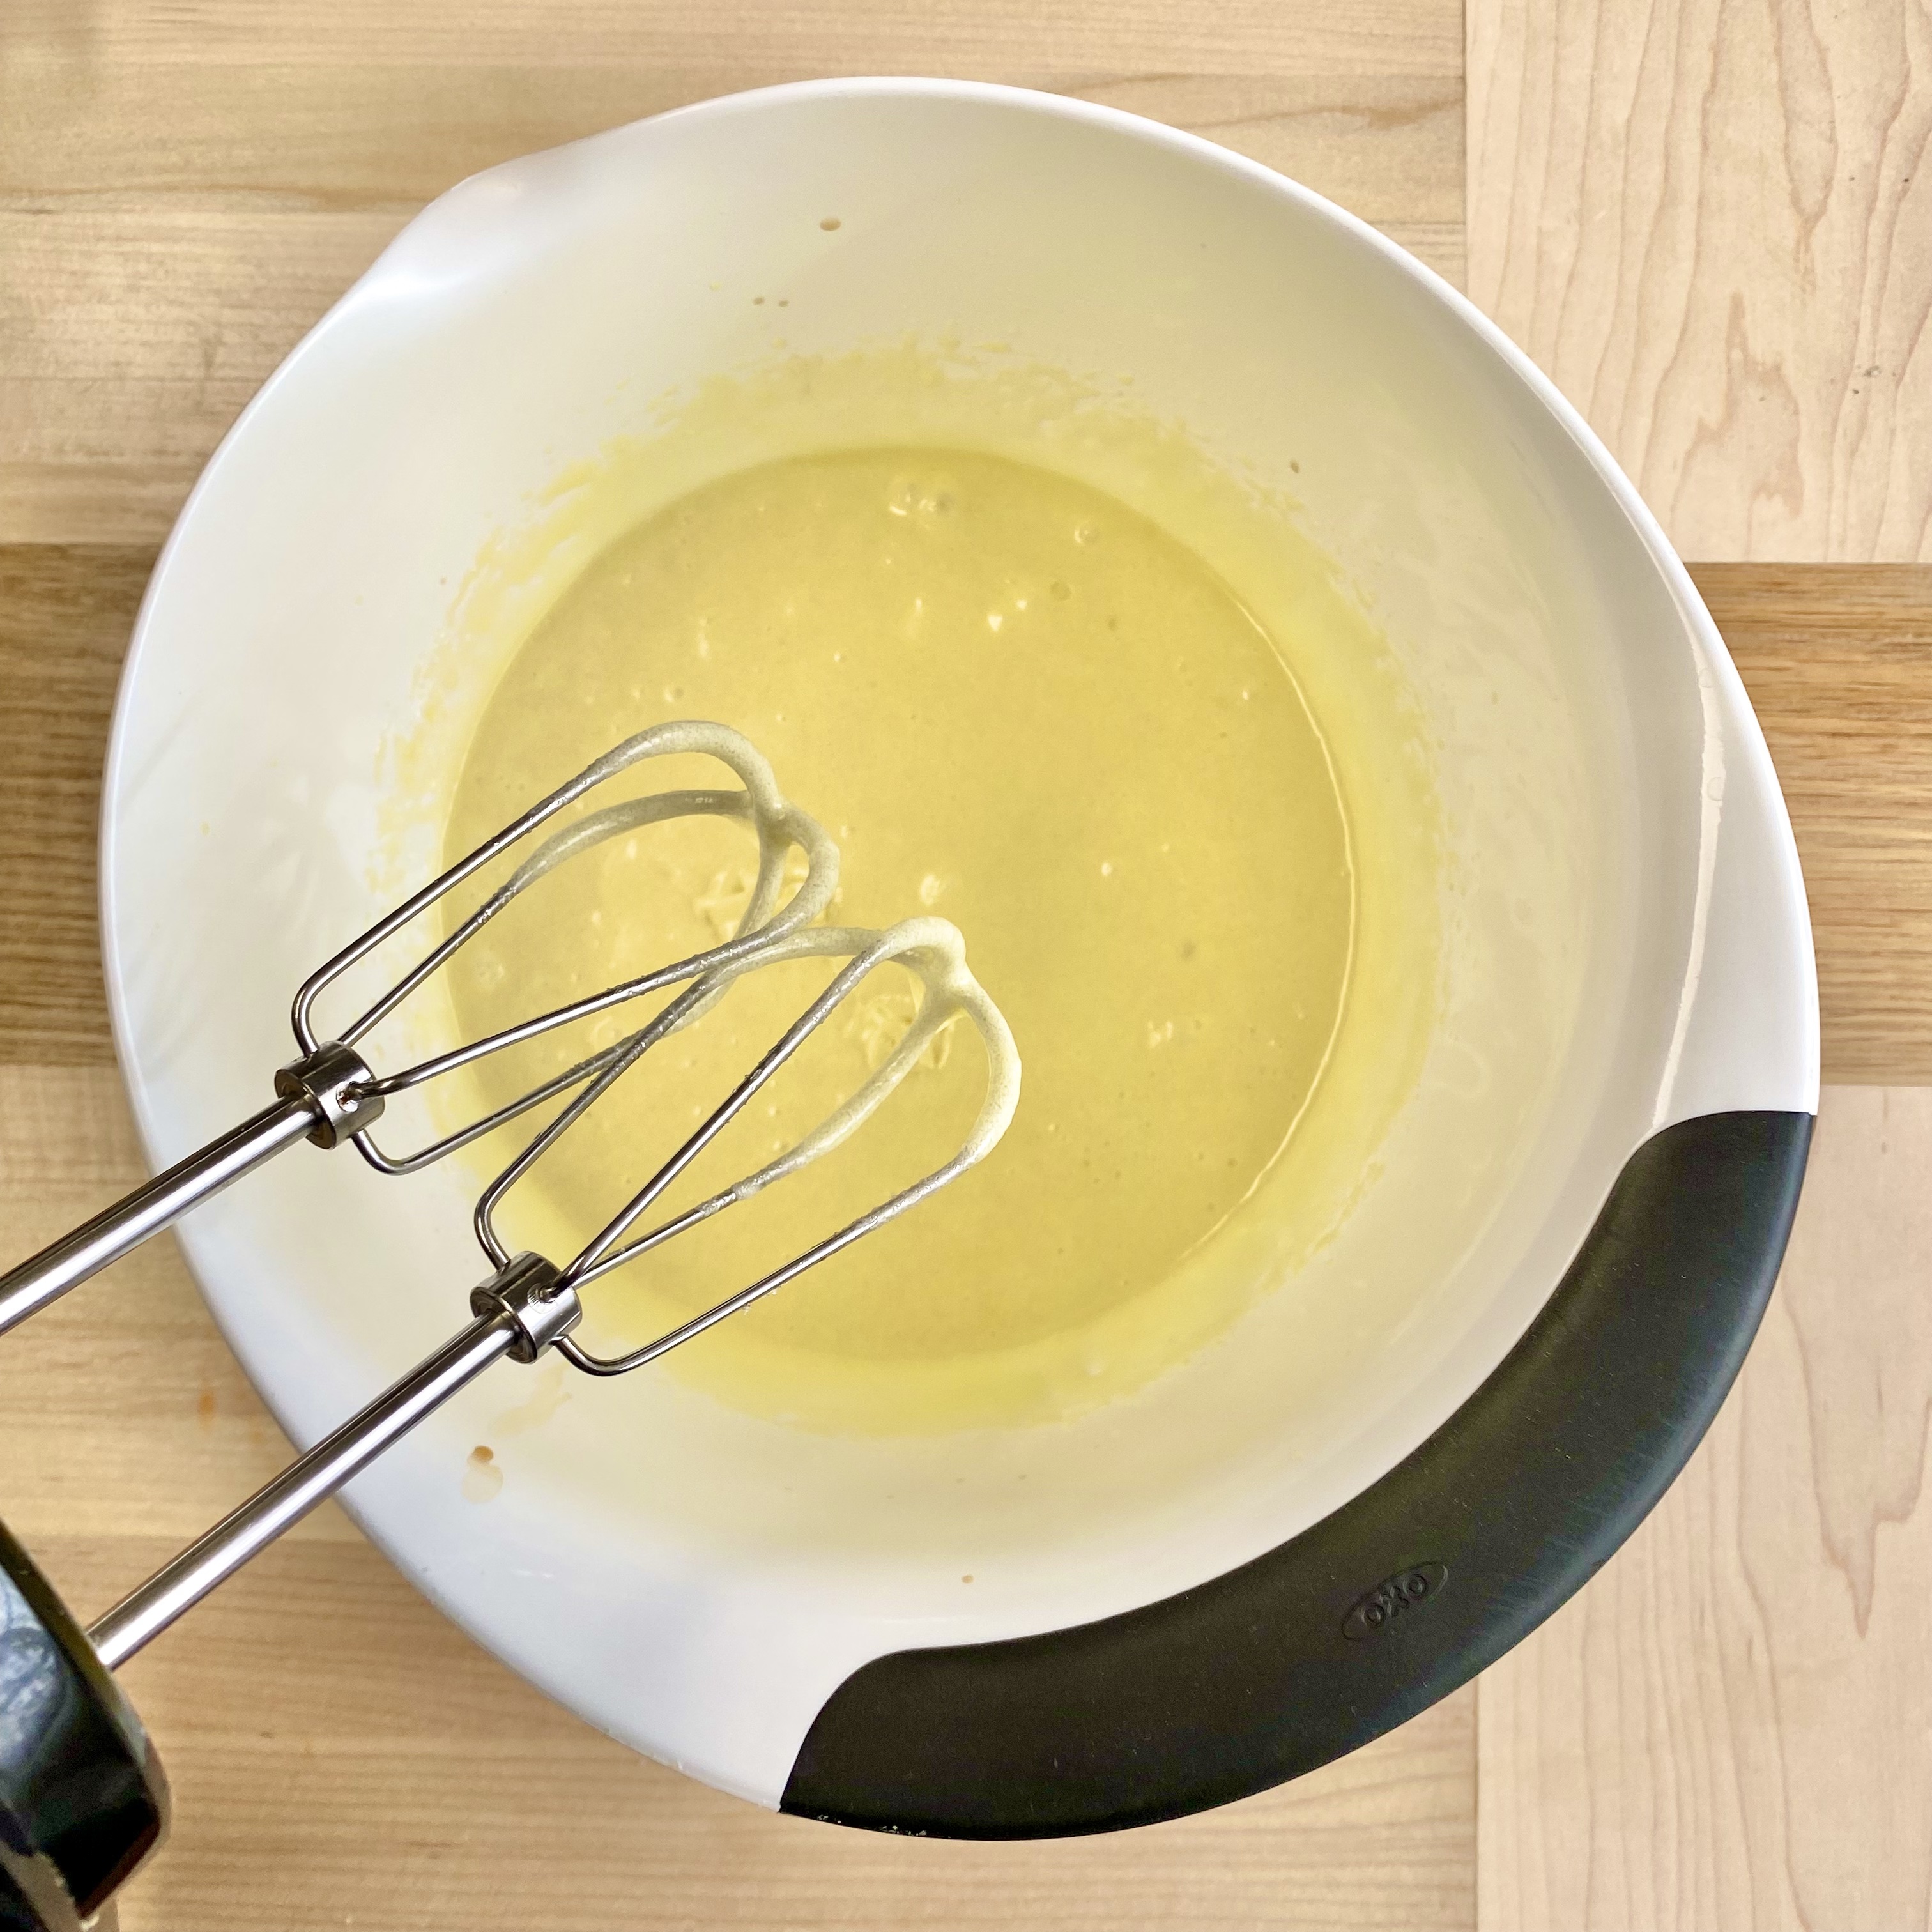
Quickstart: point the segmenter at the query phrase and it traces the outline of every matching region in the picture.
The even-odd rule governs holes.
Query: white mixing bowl
[[[1054,1428],[895,1441],[815,1437],[734,1413],[667,1378],[562,1387],[562,1365],[496,1372],[352,1487],[350,1507],[393,1561],[478,1638],[554,1695],[636,1748],[758,1802],[867,1824],[987,1834],[1089,1829],[1184,1811],[1287,1777],[1396,1723],[1497,1655],[1576,1586],[1662,1492],[1729,1386],[1783,1252],[1816,1094],[1816,986],[1802,880],[1776,779],[1737,675],[1683,567],[1593,434],[1526,360],[1438,277],[1320,197],[1204,142],[1108,110],[998,88],[895,80],[812,82],[706,104],[491,170],[431,205],[302,344],[248,410],[200,480],[154,576],[122,690],[105,794],[103,913],[117,1038],[149,1153],[164,1162],[266,1100],[293,988],[382,904],[370,880],[385,743],[409,733],[452,596],[488,538],[564,466],[650,424],[652,398],[768,353],[772,317],[746,292],[784,293],[790,347],[827,352],[902,337],[999,341],[1048,367],[1132,377],[1139,401],[1264,484],[1285,487],[1370,604],[1426,712],[1456,898],[1444,907],[1446,1004],[1430,1062],[1350,1222],[1312,1268],[1324,1294],[1401,1282],[1413,1312],[1344,1360],[1306,1361],[1284,1297],[1263,1297],[1226,1339],[1136,1395]],[[226,1336],[292,1436],[311,1442],[454,1327],[481,1267],[457,1172],[398,1184],[304,1151],[266,1169],[184,1228],[188,1256]],[[490,1441],[508,1480],[487,1507],[462,1497],[466,1453]]]

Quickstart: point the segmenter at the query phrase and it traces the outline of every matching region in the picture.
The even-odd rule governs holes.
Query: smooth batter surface
[[[880,925],[932,910],[962,928],[974,970],[1008,1016],[1026,1067],[1018,1117],[989,1161],[938,1198],[671,1358],[676,1371],[734,1404],[825,1426],[912,1429],[1046,1418],[1092,1406],[1201,1341],[1239,1306],[1163,1305],[1178,1262],[1222,1228],[1288,1143],[1330,1052],[1349,980],[1356,920],[1349,837],[1329,752],[1280,651],[1216,574],[1149,521],[1084,484],[985,454],[867,448],[777,462],[719,481],[659,512],[598,556],[529,636],[488,706],[463,770],[446,838],[455,855],[623,736],[668,717],[710,717],[742,730],[770,758],[785,792],[828,826],[844,855],[839,922]],[[548,881],[458,960],[452,992],[466,1035],[710,943],[728,932],[749,887],[752,855],[742,829],[710,822],[658,827]],[[955,1033],[877,1120],[830,1160],[600,1286],[593,1298],[599,1340],[633,1342],[710,1304],[950,1152],[983,1090],[983,1067],[968,1034]],[[739,1076],[826,976],[803,967],[758,976],[632,1074],[524,1191],[523,1229],[554,1252],[592,1231]],[[694,1198],[796,1136],[888,1049],[914,1010],[910,981],[886,968],[692,1175]],[[583,1039],[490,1067],[493,1095],[584,1049]],[[717,768],[670,763],[639,773],[635,790],[722,780]],[[1123,1319],[1166,1343],[1117,1347]]]

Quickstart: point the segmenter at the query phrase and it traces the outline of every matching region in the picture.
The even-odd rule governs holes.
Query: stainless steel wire
[[[742,782],[742,790],[676,790],[623,801],[583,816],[544,840],[478,908],[333,1037],[352,1048],[393,1012],[514,901],[562,865],[613,838],[673,818],[706,815],[748,820],[758,838],[758,867],[748,905],[736,932],[718,945],[615,984],[400,1070],[358,1082],[360,1094],[382,1101],[573,1022],[748,961],[764,943],[808,925],[828,907],[838,883],[838,850],[815,820],[782,797],[768,763],[742,735],[722,725],[691,720],[656,727],[624,741],[464,857],[322,965],[299,988],[291,1012],[294,1033],[306,1052],[320,1048],[314,1010],[326,989],[476,874],[597,787],[647,758],[698,754],[724,762]],[[418,1171],[569,1089],[596,1078],[619,1048],[602,1050],[476,1120],[404,1156],[386,1154],[367,1127],[350,1136],[364,1158],[380,1171],[393,1175]],[[779,904],[787,856],[796,849],[806,857],[807,875],[789,899]],[[695,1017],[722,988],[680,1004],[680,1024]]]
[[[948,921],[931,916],[910,919],[883,932],[856,928],[814,928],[766,940],[754,953],[719,968],[619,1046],[591,1083],[522,1149],[481,1194],[474,1218],[479,1241],[500,1268],[512,1258],[494,1222],[504,1196],[656,1042],[686,1021],[679,1010],[748,970],[806,958],[844,958],[846,964],[740,1082],[560,1274],[564,1286],[580,1289],[801,1170],[855,1133],[905,1079],[938,1033],[959,1016],[968,1019],[979,1034],[987,1058],[988,1082],[980,1111],[957,1153],[947,1162],[688,1322],[617,1358],[601,1358],[567,1337],[556,1345],[575,1366],[596,1375],[617,1375],[645,1365],[902,1214],[982,1159],[1004,1133],[1017,1104],[1020,1073],[1018,1052],[1006,1020],[967,968],[962,935]],[[640,1235],[625,1238],[720,1132],[878,967],[896,960],[922,982],[922,1000],[904,1036],[859,1088],[778,1157]]]
[[[720,724],[688,720],[652,728],[620,743],[448,868],[326,962],[297,991],[291,1021],[302,1057],[275,1073],[276,1104],[171,1167],[70,1235],[0,1276],[0,1334],[3,1334],[299,1139],[330,1148],[348,1140],[376,1170],[394,1176],[414,1172],[604,1072],[622,1046],[592,1055],[486,1114],[409,1152],[393,1154],[376,1142],[372,1131],[392,1097],[584,1017],[682,986],[674,1004],[680,1024],[700,1012],[726,983],[706,976],[749,963],[761,946],[809,925],[829,906],[838,883],[838,849],[814,820],[783,798],[768,763],[742,736]],[[563,864],[614,837],[676,818],[709,816],[748,822],[758,838],[758,866],[746,914],[727,940],[395,1071],[378,1072],[358,1050],[367,1037],[511,903]],[[719,760],[739,779],[742,789],[682,789],[629,799],[589,812],[549,833],[479,905],[332,1037],[323,1037],[315,1020],[317,1000],[346,974],[437,908],[452,892],[602,785],[651,758],[692,754]],[[785,898],[787,860],[794,850],[805,856],[806,877]]]

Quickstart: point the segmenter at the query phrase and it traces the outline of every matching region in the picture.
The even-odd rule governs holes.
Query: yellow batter
[[[746,733],[842,850],[839,923],[879,924],[932,910],[963,929],[973,969],[1010,1020],[1026,1069],[1018,1117],[990,1160],[936,1200],[670,1358],[676,1372],[736,1405],[826,1427],[920,1428],[1063,1416],[1133,1384],[1233,1317],[1255,1282],[1204,1295],[1197,1257],[1281,1157],[1334,1052],[1358,940],[1355,875],[1334,759],[1280,649],[1198,556],[1114,499],[1062,476],[984,453],[870,448],[775,461],[712,483],[650,518],[597,556],[532,632],[490,700],[464,765],[446,836],[454,856],[620,737],[666,718],[708,717]],[[545,882],[458,961],[452,995],[468,1035],[728,934],[751,881],[749,838],[728,824],[686,822],[652,830]],[[596,1339],[634,1343],[714,1301],[950,1152],[984,1091],[983,1063],[968,1030],[956,1028],[880,1118],[828,1161],[598,1287]],[[646,1060],[523,1190],[513,1228],[559,1256],[610,1214],[828,976],[804,965],[752,976],[707,1019]],[[888,968],[722,1142],[677,1198],[696,1198],[796,1137],[887,1052],[914,1010],[910,981]],[[616,1033],[608,1019],[575,1040],[490,1064],[482,1084],[496,1098]],[[632,789],[722,781],[697,763],[646,766]]]

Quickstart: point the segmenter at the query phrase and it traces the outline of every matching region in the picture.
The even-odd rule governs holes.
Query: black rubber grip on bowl
[[[1246,1796],[1322,1766],[1400,1724],[1470,1679],[1547,1618],[1617,1550],[1680,1471],[1724,1400],[1757,1328],[1786,1247],[1810,1141],[1811,1115],[1766,1112],[1705,1115],[1663,1130],[1630,1158],[1574,1263],[1529,1330],[1472,1396],[1411,1456],[1331,1516],[1241,1568],[1165,1600],[1096,1622],[1018,1640],[893,1654],[861,1667],[826,1702],[802,1745],[782,1801],[785,1811],[879,1830],[989,1839],[1069,1834],[1149,1823]]]
[[[5,1932],[77,1932],[164,1836],[170,1812],[166,1781],[139,1720],[64,1604],[4,1525],[0,1525],[0,1927]]]

